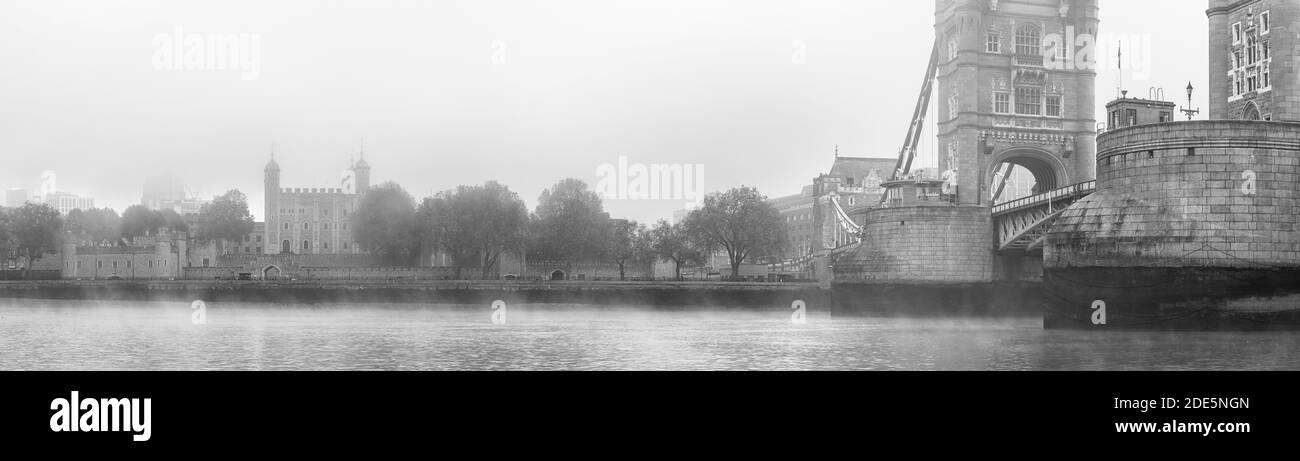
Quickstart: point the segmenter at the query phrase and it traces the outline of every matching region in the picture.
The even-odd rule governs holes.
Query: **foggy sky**
[[[933,38],[933,1],[719,1],[699,0],[483,1],[143,1],[117,2],[22,0],[0,2],[0,188],[38,188],[41,170],[55,170],[61,190],[96,198],[96,205],[123,210],[140,199],[143,178],[169,170],[184,180],[192,192],[208,198],[234,187],[248,194],[254,216],[262,218],[262,171],[275,141],[284,187],[338,187],[339,175],[364,145],[374,182],[397,181],[418,198],[462,184],[498,180],[513,188],[532,209],[542,189],[568,176],[596,185],[596,168],[626,155],[631,163],[703,164],[707,191],[752,184],[771,197],[793,194],[830,166],[838,143],[841,155],[894,157],[905,133]],[[1206,2],[1181,0],[1101,0],[1102,33],[1151,38],[1150,79],[1138,82],[1126,68],[1126,87],[1143,97],[1151,86],[1165,87],[1169,99],[1184,104],[1186,82],[1206,88]],[[156,37],[184,34],[246,34],[260,40],[260,72],[255,80],[243,80],[238,70],[158,70]],[[650,222],[683,207],[685,200],[605,201],[612,214]],[[1099,70],[1097,106],[1115,96],[1116,72],[1113,67]],[[1199,91],[1195,105],[1205,108],[1205,91]],[[793,58],[802,46],[803,64]]]

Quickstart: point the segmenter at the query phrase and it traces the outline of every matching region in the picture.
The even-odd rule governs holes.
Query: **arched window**
[[[303,225],[303,229],[305,230],[309,230],[310,228],[310,223],[306,222],[304,222]]]
[[[290,226],[290,223],[288,222],[284,222],[282,228],[283,226],[283,230],[289,230]]]
[[[1040,29],[1035,25],[1029,24],[1018,27],[1016,33],[1016,52],[1018,55],[1039,56],[1042,54],[1041,35]]]
[[[322,224],[322,229],[325,230],[329,230],[330,228],[329,224],[330,223],[326,222]]]
[[[1252,121],[1258,121],[1263,119],[1257,105],[1252,102],[1247,104],[1246,108],[1243,114],[1243,120]]]
[[[306,251],[311,249],[310,248],[310,243],[307,239],[302,242],[302,250]]]

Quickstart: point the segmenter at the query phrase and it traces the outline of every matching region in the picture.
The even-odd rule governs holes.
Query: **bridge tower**
[[[1096,127],[1095,111],[1096,35],[1099,26],[1097,0],[936,0],[936,71],[934,91],[939,113],[933,115],[937,124],[939,172],[957,175],[957,204],[990,207],[1000,192],[994,178],[1009,164],[1026,168],[1034,177],[1036,194],[1095,179]]]

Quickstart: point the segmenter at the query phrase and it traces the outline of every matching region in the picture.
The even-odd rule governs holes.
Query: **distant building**
[[[211,201],[188,196],[184,184],[180,179],[169,175],[150,177],[144,182],[141,203],[150,209],[158,211],[165,210],[171,210],[183,216],[198,214],[202,206]]]
[[[1210,39],[1209,60],[1210,64],[1209,119],[1300,121],[1300,82],[1295,64],[1286,64],[1300,53],[1300,38],[1295,32],[1300,29],[1300,4],[1292,0],[1210,0],[1207,15],[1209,19]],[[1275,56],[1280,56],[1279,66],[1272,66]]]
[[[53,192],[45,195],[44,199],[44,203],[56,209],[60,214],[65,216],[73,210],[89,210],[95,208],[94,203],[94,199],[89,197],[82,197],[74,194],[63,192]]]
[[[361,158],[350,167],[344,181],[356,181],[338,188],[282,188],[280,182],[280,168],[273,157],[264,168],[264,191],[265,195],[263,236],[266,244],[263,248],[264,254],[359,254],[364,252],[357,245],[349,228],[349,216],[356,211],[361,198],[370,186],[370,168],[362,154]]]
[[[6,191],[6,207],[22,207],[25,203],[33,200],[33,195],[31,190],[23,188],[14,188]]]
[[[826,234],[834,231],[822,223],[834,222],[832,213],[836,213],[828,200],[834,196],[846,213],[855,221],[860,222],[865,211],[879,204],[883,190],[881,184],[890,177],[898,160],[889,158],[843,157],[837,156],[829,171],[814,178],[812,184],[804,186],[799,194],[775,198],[768,200],[781,215],[786,224],[789,247],[784,257],[797,258],[825,248]]]

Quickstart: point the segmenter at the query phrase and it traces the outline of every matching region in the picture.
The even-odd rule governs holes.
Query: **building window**
[[[310,223],[306,222],[304,222],[303,225],[303,229],[305,230],[309,230],[310,228]]]
[[[250,251],[250,247],[246,246],[244,248],[244,253],[249,253]]]
[[[1128,126],[1133,126],[1138,124],[1138,111],[1135,109],[1126,109],[1125,113]]]
[[[263,237],[261,235],[257,235],[255,239],[256,243],[262,243],[263,239],[262,241]]]
[[[284,231],[285,230],[289,230],[290,226],[290,223],[288,222],[284,222],[282,227]]]
[[[1242,72],[1236,72],[1236,94],[1241,95],[1245,93],[1244,88],[1244,77]]]
[[[343,250],[347,250],[349,249],[349,245],[348,242],[343,242]]]
[[[329,250],[329,243],[327,242],[322,242],[322,249],[325,250]]]
[[[330,227],[328,222],[326,222],[322,224],[322,229],[325,230],[329,230]]]
[[[995,32],[991,32],[987,35],[986,42],[986,52],[991,53],[1000,54],[1000,36]]]
[[[112,261],[112,267],[115,271],[118,267],[118,264],[115,260],[113,263]]]
[[[305,239],[302,243],[302,250],[304,250],[305,251],[310,249],[310,242],[306,240]]]
[[[1011,101],[1010,94],[1005,92],[994,92],[994,109],[995,113],[1004,114],[1008,114],[1011,112],[1010,99]]]
[[[1247,64],[1255,64],[1259,59],[1259,51],[1257,39],[1253,37],[1248,38],[1246,47],[1247,57]]]
[[[1159,123],[1163,123],[1172,121],[1172,116],[1171,112],[1163,111],[1159,113]]]
[[[1269,33],[1271,28],[1270,13],[1269,11],[1265,11],[1260,14],[1259,19],[1260,23],[1261,35],[1265,35]]]
[[[1024,115],[1042,115],[1042,90],[1038,88],[1028,87],[1021,87],[1016,89],[1015,99],[1016,113]]]
[[[95,268],[99,269],[103,267],[102,262],[103,261],[96,261],[97,263],[97,267]]]
[[[126,260],[126,268],[129,269],[132,267],[132,262],[128,260],[127,262]]]
[[[1053,117],[1060,117],[1062,114],[1061,100],[1061,96],[1054,95],[1046,97],[1046,115]]]
[[[256,253],[260,254],[263,253],[263,247],[259,246],[257,247],[256,248]]]
[[[958,55],[958,42],[954,39],[948,40],[948,57],[949,61],[957,59]]]
[[[150,269],[154,268],[154,261],[150,260],[149,262],[148,260],[148,268]]]
[[[1025,25],[1018,28],[1016,34],[1016,55],[1041,56],[1041,35],[1038,27],[1033,25]]]
[[[205,268],[210,266],[210,259],[208,258],[203,258],[202,261],[202,267],[206,267]]]
[[[1232,39],[1234,44],[1238,44],[1241,43],[1242,34],[1242,30],[1241,23],[1233,23],[1232,30]]]
[[[342,224],[342,230],[346,231],[348,227],[348,225],[346,222]]]
[[[1262,88],[1271,88],[1270,71],[1270,62],[1266,62],[1262,64]]]
[[[949,111],[949,120],[955,120],[959,113],[960,108],[958,95],[955,93],[950,96],[948,101]]]

